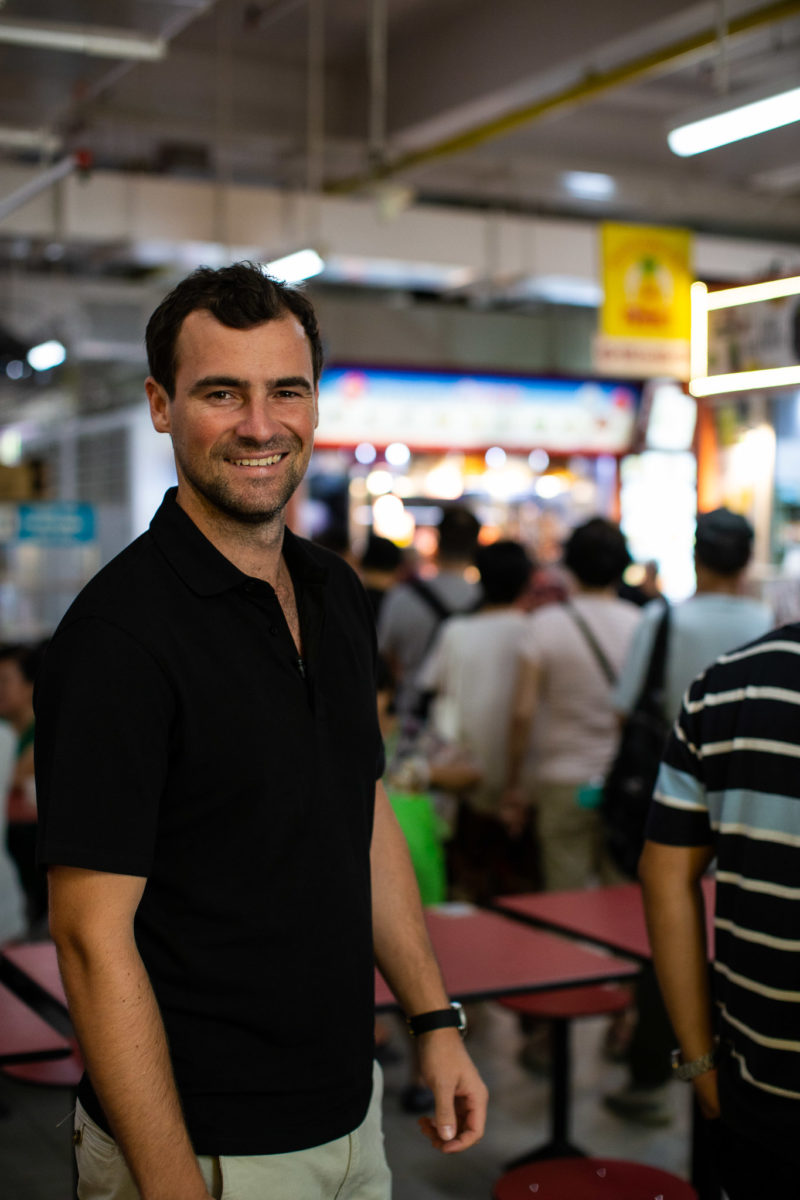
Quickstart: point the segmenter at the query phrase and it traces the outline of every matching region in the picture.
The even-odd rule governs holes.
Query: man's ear
[[[316,385],[314,392],[314,428],[318,428],[319,418],[319,385]]]
[[[145,388],[149,404],[152,423],[157,432],[164,433],[171,433],[171,411],[169,398],[164,388],[150,375],[145,381]]]

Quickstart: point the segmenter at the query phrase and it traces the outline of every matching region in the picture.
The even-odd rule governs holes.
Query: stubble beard
[[[290,446],[228,449],[214,456],[221,465],[229,457],[258,457],[281,452],[288,453],[291,457],[287,468],[278,480],[243,479],[238,485],[225,476],[223,466],[217,471],[211,469],[203,475],[181,463],[181,469],[188,483],[210,505],[226,517],[238,523],[252,526],[271,523],[280,516],[302,480],[307,463],[292,452],[302,448],[300,440],[296,439]]]

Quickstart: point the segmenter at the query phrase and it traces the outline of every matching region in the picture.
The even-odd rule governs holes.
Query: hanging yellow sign
[[[601,333],[609,337],[689,340],[691,327],[690,290],[692,281],[691,256],[691,235],[689,231],[654,227],[605,223],[601,226],[604,295],[601,317]]]

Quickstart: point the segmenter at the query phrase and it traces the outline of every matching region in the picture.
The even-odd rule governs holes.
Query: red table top
[[[647,933],[640,884],[634,883],[560,892],[537,893],[497,898],[494,903],[498,908],[519,914],[537,924],[594,941],[614,951],[647,960],[651,954]],[[704,878],[702,884],[705,901],[706,921],[709,955],[713,955],[714,939],[713,923],[715,884],[713,878]]]
[[[55,947],[53,941],[34,942],[5,947],[2,952],[3,957],[36,983],[54,1000],[66,1009],[67,1002],[58,966]]]
[[[64,1056],[71,1052],[71,1044],[5,986],[0,983],[0,1063],[6,1064],[40,1060]]]
[[[458,904],[426,910],[427,924],[449,996],[462,1000],[478,1000],[513,994],[631,977],[639,971],[637,965],[497,914]],[[376,971],[376,1008],[396,1007],[396,1001],[381,975]]]

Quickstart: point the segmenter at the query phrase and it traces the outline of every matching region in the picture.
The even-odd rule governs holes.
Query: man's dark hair
[[[316,316],[312,303],[303,292],[265,274],[258,265],[248,262],[240,262],[218,269],[199,267],[179,283],[161,302],[149,319],[145,337],[150,375],[164,388],[170,398],[174,396],[176,369],[176,345],[183,321],[193,311],[206,310],[223,325],[245,331],[267,321],[279,319],[289,313],[298,319],[308,339],[311,351],[314,384],[318,382],[322,370],[324,355]]]
[[[41,665],[49,638],[34,644],[18,643],[0,645],[0,662],[10,661],[16,663],[24,679],[29,683],[34,683]]]
[[[576,528],[567,541],[564,550],[564,563],[585,587],[607,587],[618,582],[631,560],[624,535],[616,524],[604,518],[595,517]]]
[[[453,505],[445,508],[439,527],[439,537],[438,558],[443,561],[473,561],[480,531],[480,522],[468,508],[458,505]]]
[[[529,581],[533,568],[533,563],[522,544],[511,540],[500,540],[490,545],[479,547],[475,557],[475,564],[481,576],[481,586],[484,603],[495,604],[512,604],[524,591]]]
[[[722,575],[734,575],[743,569],[751,558],[753,542],[753,528],[744,517],[725,508],[720,508],[701,514],[697,517],[695,547],[695,554],[698,563]]]

